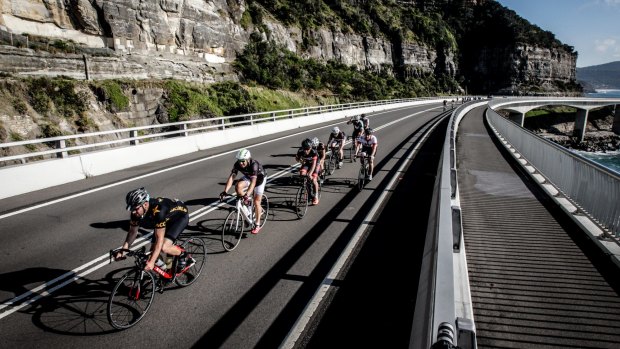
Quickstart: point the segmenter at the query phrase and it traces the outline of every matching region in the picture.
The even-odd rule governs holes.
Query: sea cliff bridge
[[[54,149],[0,158],[6,166],[0,168],[0,226],[1,236],[0,337],[8,346],[31,347],[44,340],[47,347],[107,347],[111,341],[139,345],[198,347],[303,347],[368,346],[430,348],[440,337],[460,347],[569,348],[617,348],[620,344],[620,242],[620,176],[521,128],[525,112],[541,106],[566,105],[578,108],[574,132],[583,139],[589,110],[615,104],[614,132],[620,132],[619,99],[553,98],[515,98],[475,99],[444,111],[442,97],[326,106],[114,130],[115,140],[97,141],[107,132],[0,144],[1,149],[43,142],[56,145]],[[128,214],[121,209],[126,191],[142,185],[155,194],[185,199],[192,214],[188,231],[210,241],[206,276],[190,288],[164,293],[140,325],[144,331],[113,331],[105,320],[105,301],[123,263],[108,264],[106,251],[119,245],[124,238]],[[352,161],[326,179],[320,203],[300,221],[291,212],[289,198],[294,189],[288,178],[297,170],[291,158],[302,139],[316,135],[324,140],[334,125],[348,131],[348,117],[367,112],[380,143],[374,180],[359,193],[354,187],[358,164]],[[215,201],[238,148],[246,147],[267,167],[270,177],[266,190],[272,205],[272,218],[261,234],[247,238],[235,252],[225,253],[217,243],[225,210]],[[513,122],[497,114],[498,110],[510,111]],[[143,231],[144,245],[151,234]]]

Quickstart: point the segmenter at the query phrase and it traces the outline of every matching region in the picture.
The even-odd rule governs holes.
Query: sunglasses
[[[247,160],[238,160],[237,162],[240,164],[246,164],[247,162]]]

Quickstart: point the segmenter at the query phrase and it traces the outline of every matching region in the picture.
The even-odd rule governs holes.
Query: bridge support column
[[[614,117],[613,123],[612,130],[615,134],[620,135],[620,104],[616,104],[615,106]]]
[[[587,122],[588,110],[582,109],[577,109],[577,113],[574,126],[573,133],[574,136],[578,137],[578,141],[579,143],[583,141],[585,135]]]
[[[509,115],[509,119],[522,127],[524,126],[525,113],[519,112],[515,112],[511,111]]]

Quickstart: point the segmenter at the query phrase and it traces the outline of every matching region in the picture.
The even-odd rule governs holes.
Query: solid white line
[[[313,296],[300,315],[279,348],[293,348],[295,344],[305,329],[309,322],[330,288],[333,281],[337,277],[345,263],[349,258],[368,226],[373,220],[376,214],[389,193],[392,191],[394,185],[404,170],[406,164],[408,164],[417,152],[420,147],[439,123],[437,121],[424,135],[414,148],[409,153],[384,190],[377,201],[366,216],[354,235],[345,248],[334,265],[315,292]]]
[[[54,279],[44,283],[33,289],[28,291],[21,295],[5,302],[0,305],[0,319],[1,319],[30,304],[50,294],[54,291],[70,283],[80,277],[85,276],[109,264],[109,260],[80,274],[76,274],[83,269],[110,256],[105,254]],[[118,185],[172,170],[207,160],[228,154],[236,152],[236,150],[222,153],[188,163],[133,178],[63,198],[55,200],[1,216],[0,219],[64,201]],[[225,203],[214,202],[190,214],[190,222],[199,218],[213,211]],[[150,242],[152,232],[142,236],[135,241],[132,249],[140,248]],[[294,168],[299,167],[299,164],[294,164],[288,168],[268,177],[267,183],[286,174],[291,172]],[[330,127],[335,124],[325,126],[283,137],[276,139],[255,144],[254,146],[258,146],[278,140],[323,128]],[[427,110],[408,115],[377,128],[381,129],[387,126],[435,108],[432,108]],[[14,304],[32,295],[38,293],[38,295],[15,307]],[[45,289],[64,279],[64,282],[48,290]],[[7,307],[12,308],[3,312]]]

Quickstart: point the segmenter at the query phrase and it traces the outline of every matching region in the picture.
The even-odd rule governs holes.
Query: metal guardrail
[[[487,113],[489,121],[508,142],[524,156],[530,164],[536,168],[567,197],[571,199],[578,207],[602,226],[617,236],[620,236],[620,175],[594,162],[568,150],[525,129],[503,117],[490,108]]]
[[[5,156],[0,157],[0,165],[13,161],[24,163],[42,158],[48,158],[55,157],[62,158],[78,153],[125,145],[136,145],[143,141],[152,141],[166,138],[187,136],[197,133],[242,126],[253,125],[257,123],[268,122],[323,113],[383,105],[423,100],[436,99],[433,97],[400,99],[360,102],[272,111],[186,121],[113,130],[72,135],[3,143],[0,144],[2,150],[18,147],[32,147],[44,144],[52,149]],[[109,136],[114,135],[119,139],[113,140],[102,140],[103,136]],[[84,144],[70,145],[79,142]]]

